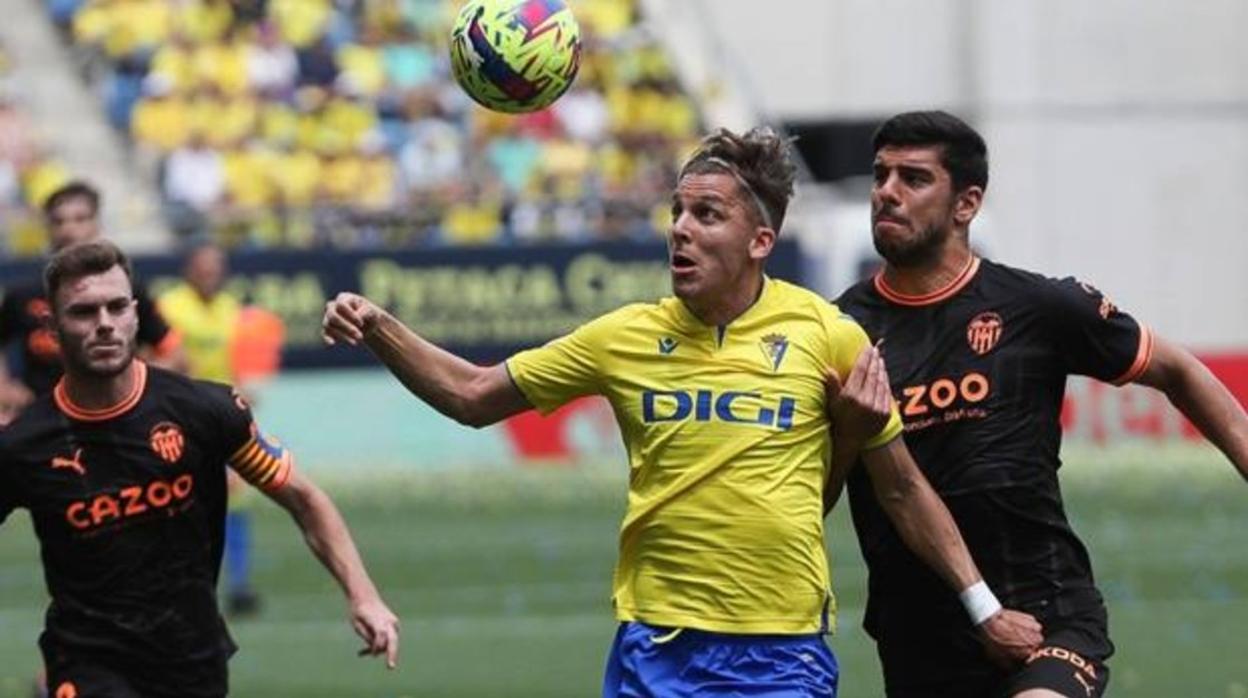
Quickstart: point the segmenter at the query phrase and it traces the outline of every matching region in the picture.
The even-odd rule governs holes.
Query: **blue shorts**
[[[670,698],[726,696],[760,698],[836,698],[839,672],[835,657],[820,635],[740,635],[658,627],[636,622],[627,622],[620,625],[609,656],[604,679],[603,698]]]

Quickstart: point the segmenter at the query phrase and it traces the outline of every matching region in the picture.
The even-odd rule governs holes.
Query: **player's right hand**
[[[353,602],[350,609],[352,626],[357,634],[365,641],[366,646],[358,653],[362,656],[368,655],[372,656],[385,655],[387,668],[396,669],[399,647],[399,621],[397,617],[380,598],[373,597],[365,600]]]
[[[990,658],[1004,668],[1011,669],[1025,661],[1043,642],[1043,628],[1035,617],[1029,614],[1009,609],[1004,609],[984,621],[979,627],[981,639]]]
[[[873,346],[861,351],[848,377],[842,383],[834,372],[828,375],[826,388],[829,417],[834,427],[836,438],[858,441],[867,441],[885,428],[891,415],[892,399],[888,376],[881,353],[877,347]]]
[[[322,339],[328,345],[334,345],[340,340],[356,346],[376,322],[383,312],[379,307],[361,295],[343,291],[327,303],[322,324]]]

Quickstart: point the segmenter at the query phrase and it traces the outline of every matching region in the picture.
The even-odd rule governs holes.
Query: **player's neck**
[[[947,287],[964,272],[971,261],[973,253],[965,243],[954,238],[939,254],[929,261],[909,266],[897,266],[886,262],[883,272],[884,281],[888,288],[900,294],[908,296],[925,296]]]
[[[64,378],[65,393],[74,406],[87,410],[102,410],[110,408],[122,402],[133,393],[138,374],[136,362],[132,360],[126,369],[112,376],[103,376],[67,369]]]
[[[723,327],[727,325],[747,311],[760,297],[765,281],[761,273],[746,284],[730,292],[719,294],[709,294],[710,298],[705,299],[691,298],[682,300],[691,313],[707,326]]]

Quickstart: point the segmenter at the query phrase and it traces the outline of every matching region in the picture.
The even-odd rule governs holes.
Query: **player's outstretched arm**
[[[908,547],[954,589],[958,591],[991,657],[1005,665],[1025,660],[1043,641],[1041,625],[1031,615],[1003,608],[984,582],[949,511],[918,468],[900,436],[883,446],[862,452],[862,460],[869,473],[878,500]]]
[[[1153,352],[1149,365],[1135,381],[1163,391],[1170,401],[1196,428],[1228,457],[1244,478],[1248,481],[1248,416],[1235,398],[1205,365],[1184,349],[1154,334]]]
[[[353,293],[341,293],[327,304],[323,322],[323,339],[330,345],[342,341],[352,345],[364,343],[412,393],[442,413],[468,426],[483,427],[532,407],[515,385],[503,364],[486,367],[476,365],[440,348],[424,339],[368,299]]]
[[[302,531],[309,547],[340,584],[348,600],[352,627],[365,643],[360,655],[385,655],[388,669],[396,668],[399,648],[399,620],[382,600],[367,572],[345,522],[330,498],[312,482],[295,472],[284,486],[274,491],[266,491],[269,497],[289,511]]]

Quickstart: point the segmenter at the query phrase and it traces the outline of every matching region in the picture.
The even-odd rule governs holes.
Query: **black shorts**
[[[888,680],[887,698],[932,698],[950,696],[961,698],[1008,698],[1026,689],[1047,689],[1072,698],[1100,698],[1108,686],[1109,670],[1105,663],[1113,651],[1103,613],[1094,613],[1088,617],[1072,619],[1049,619],[1044,622],[1045,643],[1022,666],[1013,672],[1005,672],[990,663],[982,648],[952,668],[951,672],[938,680],[917,682]],[[893,665],[892,669],[899,674],[905,667]]]
[[[1044,645],[1031,655],[1022,669],[1012,675],[1007,682],[1005,696],[1011,696],[1027,689],[1048,689],[1064,695],[1079,698],[1100,698],[1106,690],[1109,679],[1109,670],[1105,663],[1109,655],[1105,651],[1109,639],[1099,629],[1077,623],[1046,633]]]
[[[129,664],[122,659],[87,652],[59,649],[51,650],[43,642],[48,698],[222,698],[226,695],[227,678],[225,660],[210,667],[196,666],[159,670],[155,667]]]

